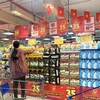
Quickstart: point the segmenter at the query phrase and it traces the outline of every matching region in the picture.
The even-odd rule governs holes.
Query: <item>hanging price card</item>
[[[92,41],[92,37],[91,34],[87,34],[89,35],[84,35],[80,37],[80,41],[83,42],[91,42]]]
[[[62,37],[60,38],[55,38],[54,40],[54,44],[63,44],[63,38]]]
[[[35,45],[36,43],[36,39],[31,39],[28,41],[28,45]]]

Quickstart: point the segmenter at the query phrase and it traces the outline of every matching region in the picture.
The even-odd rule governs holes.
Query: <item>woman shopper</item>
[[[28,67],[26,61],[25,54],[28,54],[33,52],[35,50],[31,49],[33,50],[27,50],[25,51],[19,48],[20,44],[20,42],[18,41],[14,41],[13,43],[13,47],[14,47],[11,51],[9,59],[9,64],[11,72],[11,77],[13,80],[13,85],[14,91],[13,89],[14,94],[14,98],[18,98],[18,81],[20,81],[21,89],[21,97],[24,98],[25,96],[25,77],[28,72]]]

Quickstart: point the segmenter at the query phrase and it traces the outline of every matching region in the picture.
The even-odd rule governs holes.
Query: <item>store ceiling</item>
[[[46,16],[46,20],[49,21],[56,20],[58,18],[54,12],[50,13],[52,14],[50,15],[47,14],[47,10],[44,6],[44,3],[51,3],[57,10],[57,6],[63,6],[65,9],[65,17],[68,18],[68,13],[70,10],[71,9],[77,9],[78,11],[78,15],[81,15],[81,17],[84,13],[84,11],[90,11],[91,13],[91,15],[95,15],[95,13],[100,11],[100,3],[99,5],[100,0],[69,0],[69,4],[68,5],[68,0],[0,0],[0,25],[7,24],[11,24],[15,25],[22,24],[29,24],[29,27],[31,23],[38,22],[39,18],[42,18],[42,15],[45,14]],[[25,11],[22,13],[24,13],[28,16],[33,16],[33,21],[20,16],[17,16],[11,13],[11,3],[18,8],[20,8],[20,11]],[[8,29],[10,29],[10,31],[14,29],[13,28],[12,26]],[[69,10],[68,12],[68,8],[69,6]],[[34,15],[36,16],[34,19]],[[1,34],[2,32],[3,31],[0,31]],[[0,36],[1,38],[1,35]]]

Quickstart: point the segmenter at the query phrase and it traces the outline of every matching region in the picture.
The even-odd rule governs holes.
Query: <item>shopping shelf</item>
[[[94,88],[92,88],[82,92],[76,94],[68,97],[67,100],[73,100],[73,97],[77,97],[78,96],[86,93],[96,89],[100,88],[100,86]],[[82,96],[81,95],[79,100],[83,100]],[[80,88],[82,88],[81,86]]]

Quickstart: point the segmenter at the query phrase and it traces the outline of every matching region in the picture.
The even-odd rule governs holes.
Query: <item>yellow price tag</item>
[[[28,45],[35,45],[36,43],[36,39],[32,39],[28,40]]]
[[[55,38],[54,40],[54,44],[63,44],[63,38]]]
[[[84,35],[80,37],[80,41],[83,42],[88,42],[92,41],[92,36],[90,35]]]

